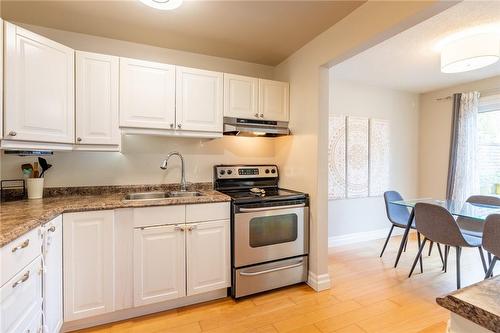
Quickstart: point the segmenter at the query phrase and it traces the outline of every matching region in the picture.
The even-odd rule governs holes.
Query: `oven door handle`
[[[281,267],[274,268],[266,270],[255,272],[250,272],[248,273],[242,272],[238,273],[242,276],[255,276],[282,270],[298,267],[303,265],[303,261],[299,261],[301,262],[294,264]]]
[[[239,208],[239,211],[242,212],[257,212],[261,211],[278,210],[283,209],[298,208],[305,207],[306,204],[304,203],[300,204],[291,205],[283,206],[273,206],[269,207],[249,208]]]

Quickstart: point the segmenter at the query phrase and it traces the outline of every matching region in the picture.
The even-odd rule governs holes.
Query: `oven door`
[[[249,208],[242,206],[237,207],[234,219],[233,240],[234,254],[233,258],[234,262],[234,267],[241,267],[290,257],[303,255],[308,253],[309,226],[309,209],[304,203],[298,204],[283,205],[267,207]]]

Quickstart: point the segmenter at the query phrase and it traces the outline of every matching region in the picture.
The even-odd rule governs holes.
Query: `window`
[[[481,97],[478,118],[478,148],[477,163],[481,194],[500,194],[500,95]]]

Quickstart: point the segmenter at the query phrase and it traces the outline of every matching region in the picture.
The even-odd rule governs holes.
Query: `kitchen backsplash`
[[[166,171],[160,170],[160,163],[170,151],[178,151],[184,156],[186,164],[186,177],[188,182],[212,182],[213,164],[235,164],[239,163],[256,164],[275,163],[275,147],[272,138],[224,137],[218,139],[206,140],[182,138],[135,136],[122,136],[122,152],[56,152],[51,156],[46,156],[47,161],[54,166],[45,179],[45,187],[66,186],[108,185],[143,184],[174,183],[180,180],[180,161],[174,157],[169,163],[169,167]],[[37,157],[23,157],[2,154],[0,162],[2,179],[22,178],[21,164],[34,162]]]

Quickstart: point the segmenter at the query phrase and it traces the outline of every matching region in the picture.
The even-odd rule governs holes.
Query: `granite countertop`
[[[33,229],[48,222],[62,213],[71,212],[77,212],[125,208],[158,206],[226,202],[230,201],[230,197],[212,189],[212,184],[208,183],[189,184],[189,190],[195,190],[201,192],[203,196],[191,197],[176,197],[161,199],[137,201],[124,201],[125,193],[139,192],[160,191],[178,190],[178,185],[143,185],[121,186],[76,187],[66,188],[50,188],[44,189],[44,199],[23,200],[0,203],[0,248]]]
[[[485,280],[442,297],[437,298],[437,303],[443,307],[491,331],[500,333],[500,275],[489,279]]]

